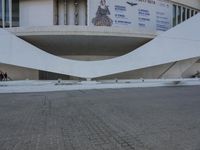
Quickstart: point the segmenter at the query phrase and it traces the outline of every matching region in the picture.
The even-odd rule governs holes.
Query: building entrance
[[[69,80],[70,78],[70,76],[66,75],[59,74],[43,71],[39,71],[39,80],[56,80],[60,79],[65,80]]]

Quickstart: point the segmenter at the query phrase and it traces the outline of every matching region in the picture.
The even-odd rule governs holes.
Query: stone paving
[[[97,90],[57,92],[41,93],[11,94],[0,94],[0,150],[200,150],[200,86],[193,86],[191,87],[175,87],[145,88]]]

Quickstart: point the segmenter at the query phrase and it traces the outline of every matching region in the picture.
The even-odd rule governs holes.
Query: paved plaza
[[[0,150],[200,150],[200,86],[193,86],[189,87],[168,87],[146,88],[118,89],[86,90],[59,92],[33,93],[19,94],[0,94]]]

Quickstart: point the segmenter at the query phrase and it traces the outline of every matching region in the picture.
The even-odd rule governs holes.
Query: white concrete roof
[[[199,28],[200,24],[200,14],[197,15],[188,20],[181,24],[160,35],[150,42],[131,52],[125,55],[115,58],[107,60],[99,61],[90,61],[92,62],[70,60],[61,58],[47,53],[28,43],[24,41],[4,30],[0,28],[0,39],[1,43],[0,48],[0,62],[2,63],[25,67],[30,68],[52,72],[70,75],[85,78],[92,78],[114,74],[153,66],[172,62],[191,58],[200,57],[200,32]]]

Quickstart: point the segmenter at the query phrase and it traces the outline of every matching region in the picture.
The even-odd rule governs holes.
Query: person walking
[[[6,71],[4,75],[4,80],[7,81],[8,80],[8,76]]]
[[[4,76],[3,75],[2,71],[0,74],[0,81],[2,81]]]

